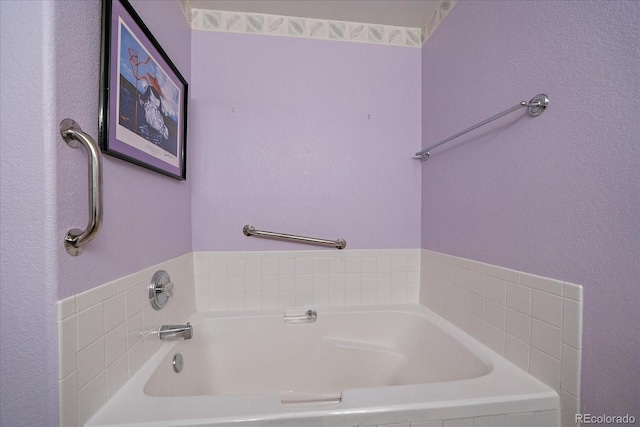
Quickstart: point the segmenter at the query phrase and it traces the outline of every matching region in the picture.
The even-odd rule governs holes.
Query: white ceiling
[[[187,0],[187,4],[192,8],[199,9],[256,13],[355,22],[416,28],[420,28],[426,24],[439,8],[448,9],[453,3],[446,0]]]

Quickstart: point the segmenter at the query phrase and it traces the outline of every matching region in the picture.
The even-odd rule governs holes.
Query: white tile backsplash
[[[530,345],[512,336],[507,334],[505,341],[505,358],[527,372],[529,371],[529,367]]]
[[[159,341],[155,334],[162,323],[181,323],[195,311],[193,254],[188,254],[62,300],[58,302],[59,370],[59,426],[83,426],[105,402],[116,393],[159,347]],[[168,271],[175,285],[174,295],[162,311],[148,309],[148,284],[154,272],[161,269]]]
[[[557,359],[562,359],[562,329],[538,320],[534,318],[532,319],[531,338],[531,344],[536,348]]]
[[[196,274],[196,303],[199,311],[214,311],[237,310],[255,311],[310,306],[323,308],[392,303],[397,304],[418,303],[420,283],[420,249],[398,249],[394,250],[289,251],[255,252],[201,252],[194,256],[194,270]],[[207,264],[209,268],[199,267],[198,264]]]
[[[194,311],[259,311],[309,306],[322,308],[397,303],[422,303],[476,339],[557,390],[571,415],[562,414],[564,422],[579,409],[580,366],[582,321],[582,287],[576,285],[431,251],[417,249],[369,250],[262,252],[194,252],[58,302],[60,369],[60,424],[73,426],[85,423],[161,346],[154,333],[162,323],[181,322]],[[437,427],[452,426],[541,427],[560,426],[560,411],[544,411],[513,414],[500,414],[477,417],[374,425],[378,427]],[[147,282],[158,268],[168,270],[177,285],[173,311],[165,313],[149,309],[146,303]],[[180,284],[186,284],[184,292],[180,292]]]
[[[506,320],[506,307],[503,305],[486,299],[485,304],[485,320],[491,325],[503,331],[505,330]]]
[[[562,338],[563,338],[563,342],[577,349],[582,349],[582,302],[568,298],[564,298],[563,305],[563,324],[562,328],[564,332]]]
[[[507,414],[505,417],[505,427],[535,427],[535,412],[527,412],[529,413]]]
[[[561,281],[543,277],[525,273],[522,273],[521,278],[522,284],[531,288],[561,296],[563,295],[563,283]]]
[[[400,423],[388,424],[361,424],[352,427],[561,427],[560,411],[556,410],[544,411],[520,413],[489,415],[475,417],[459,418],[453,418],[441,420],[419,421],[412,421]],[[563,426],[568,426],[571,424],[563,424]]]
[[[570,407],[566,409],[572,415],[579,411],[579,403],[583,292],[581,286],[557,280],[495,266],[427,250],[422,250],[420,302],[467,332],[473,337],[556,390]],[[556,410],[548,413],[507,415],[504,426],[533,427],[552,425],[560,425],[560,415]],[[462,313],[453,311],[464,309],[462,301],[465,290],[469,291],[466,325],[461,321]],[[462,279],[460,268],[468,269],[469,279],[468,284]],[[563,412],[563,426],[573,426],[568,415]]]
[[[530,367],[529,371],[532,375],[557,391],[560,392],[561,376],[561,361],[550,356],[532,347],[531,352]]]
[[[535,318],[559,327],[562,327],[563,298],[557,295],[533,289],[532,294],[532,316]]]
[[[491,349],[497,353],[504,356],[505,342],[506,337],[505,332],[501,330],[496,328],[489,324],[485,324],[485,328],[484,337],[483,343]]]
[[[81,389],[99,374],[104,371],[106,367],[104,338],[101,338],[78,352],[77,359],[77,374],[78,388]]]
[[[530,343],[531,335],[531,324],[532,320],[531,317],[512,309],[508,308],[506,310],[506,333],[526,343]]]
[[[505,415],[493,415],[489,416],[475,417],[473,425],[475,427],[505,427]]]
[[[110,363],[106,371],[107,387],[107,396],[109,400],[129,379],[128,362],[127,354],[123,354],[122,356]]]
[[[76,314],[76,317],[78,326],[77,327],[78,349],[82,349],[104,335],[104,304],[97,304]]]
[[[103,371],[85,387],[79,389],[77,393],[78,399],[78,421],[80,425],[84,425],[104,404],[107,400],[107,392],[106,373]]]
[[[112,296],[113,292],[112,286],[111,284],[107,284],[81,293],[75,296],[76,306],[76,312],[80,312],[99,303],[104,301]]]
[[[457,418],[459,419],[444,420],[443,423],[443,427],[473,427],[474,425],[474,418]]]
[[[77,342],[78,338],[77,329],[77,323],[74,315],[58,322],[58,348],[59,352],[58,357],[59,367],[58,369],[59,375],[58,379],[61,380],[75,372],[77,368]]]
[[[517,284],[509,282],[507,288],[507,307],[511,308],[527,315],[531,316],[531,288]]]
[[[566,344],[562,346],[561,373],[561,383],[564,390],[574,396],[579,397],[580,395],[580,377],[579,375],[581,367],[581,351]]]
[[[535,413],[535,427],[560,426],[560,411],[555,410],[553,411],[540,411]]]
[[[78,399],[77,376],[75,369],[71,374],[67,375],[64,379],[59,380],[58,390],[59,392],[59,406],[60,410],[59,419],[59,426],[75,426],[79,425],[78,418]]]

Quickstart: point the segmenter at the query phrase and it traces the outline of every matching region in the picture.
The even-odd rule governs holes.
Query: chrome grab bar
[[[317,312],[312,309],[308,309],[302,313],[298,310],[290,310],[285,312],[283,318],[285,323],[295,324],[306,323],[314,323],[317,319]]]
[[[429,158],[431,150],[454,139],[506,115],[525,107],[528,107],[528,114],[533,117],[536,117],[543,113],[548,106],[549,100],[546,94],[539,94],[528,102],[522,101],[518,104],[481,122],[462,131],[431,146],[416,153],[414,157],[426,162]]]
[[[247,236],[254,236],[279,240],[292,241],[314,245],[334,247],[338,249],[344,249],[346,246],[346,241],[341,238],[334,241],[309,237],[300,236],[280,233],[267,231],[257,230],[251,225],[245,225],[243,228],[243,233]]]
[[[78,124],[71,119],[66,118],[60,122],[60,132],[63,139],[70,147],[75,148],[79,147],[80,145],[84,146],[88,154],[88,179],[89,201],[89,220],[87,226],[84,231],[76,228],[69,230],[64,239],[64,245],[67,252],[72,256],[76,256],[83,252],[83,246],[92,240],[97,234],[101,228],[103,212],[102,203],[102,173],[100,149],[96,143],[90,136],[83,132]]]

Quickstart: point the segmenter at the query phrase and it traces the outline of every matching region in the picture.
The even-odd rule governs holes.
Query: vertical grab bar
[[[76,228],[71,229],[66,235],[64,241],[64,245],[67,252],[73,256],[77,256],[83,252],[83,246],[94,238],[101,228],[103,211],[102,206],[102,173],[100,149],[96,143],[90,136],[83,132],[78,124],[71,119],[66,118],[60,122],[60,132],[63,139],[70,147],[75,148],[79,147],[80,145],[84,146],[88,154],[88,179],[89,201],[89,220],[87,226],[84,231]]]

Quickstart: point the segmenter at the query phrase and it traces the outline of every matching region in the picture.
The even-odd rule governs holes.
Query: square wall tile
[[[92,379],[105,370],[106,366],[105,353],[105,340],[102,338],[83,349],[78,352],[78,361],[77,374],[78,388],[81,388],[88,384]]]
[[[112,296],[112,286],[109,282],[108,284],[102,285],[86,291],[76,295],[76,311],[79,312],[104,301]]]
[[[563,295],[564,297],[572,299],[576,301],[582,301],[583,297],[583,290],[582,286],[564,282],[563,287]]]
[[[562,349],[561,370],[561,388],[576,397],[580,397],[580,384],[581,362],[581,351],[567,345],[563,345]]]
[[[58,386],[59,390],[59,405],[60,409],[59,414],[59,426],[74,426],[78,425],[78,394],[76,373],[74,372],[66,378],[60,381]]]
[[[562,319],[563,301],[562,297],[542,291],[533,290],[532,295],[532,315],[533,317],[558,327],[562,327]]]
[[[529,413],[507,414],[505,416],[505,427],[535,427],[535,412],[527,412]]]
[[[515,338],[510,335],[506,335],[505,346],[505,358],[513,363],[525,371],[529,372],[529,366],[530,346],[526,343]]]
[[[531,288],[550,293],[560,296],[562,296],[563,292],[563,283],[561,281],[543,277],[525,273],[522,273],[521,280],[522,278],[522,284]]]
[[[575,301],[568,298],[564,298],[563,303],[563,322],[562,326],[563,332],[563,342],[577,349],[582,349],[582,320],[583,316],[582,309],[583,311],[582,302]]]
[[[472,418],[461,418],[457,419],[445,420],[443,422],[443,427],[473,427],[474,425],[474,419]]]
[[[493,415],[487,416],[475,417],[473,427],[505,427],[505,415]]]
[[[531,323],[532,319],[531,317],[510,308],[506,310],[506,333],[526,343],[530,343],[531,337]]]
[[[126,313],[125,293],[119,293],[108,299],[104,303],[104,324],[106,332],[113,330],[117,326],[125,322],[127,318]]]
[[[512,309],[516,310],[527,315],[531,315],[531,288],[514,283],[508,282],[507,285],[507,306]]]
[[[78,409],[80,425],[84,425],[107,401],[107,391],[106,374],[103,372],[83,388],[78,391]]]
[[[77,370],[77,322],[75,316],[72,316],[58,322],[58,364],[59,380],[63,379],[72,373]]]
[[[99,338],[104,336],[105,331],[104,320],[104,307],[102,303],[100,303],[80,312],[76,316],[77,321],[78,349],[82,349]]]
[[[506,305],[506,281],[490,276],[487,279],[485,287],[485,297],[488,299],[503,305]]]
[[[561,370],[561,364],[560,360],[554,358],[532,347],[531,353],[529,373],[557,391],[560,392]]]
[[[532,319],[531,338],[531,345],[551,356],[557,359],[561,359],[562,355],[562,329],[536,319]]]
[[[76,313],[76,300],[74,296],[58,301],[58,320],[64,320],[69,317]]]

